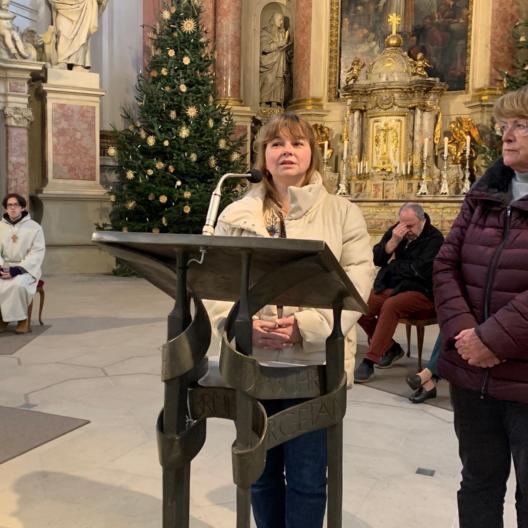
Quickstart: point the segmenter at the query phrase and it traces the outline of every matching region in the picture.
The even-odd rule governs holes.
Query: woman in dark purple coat
[[[505,94],[496,103],[494,114],[502,134],[502,156],[471,189],[465,199],[461,210],[434,263],[434,298],[443,341],[443,351],[438,363],[439,374],[450,382],[455,426],[463,468],[458,500],[460,528],[502,528],[504,496],[512,458],[516,475],[516,503],[518,527],[528,528],[528,85],[516,91]]]

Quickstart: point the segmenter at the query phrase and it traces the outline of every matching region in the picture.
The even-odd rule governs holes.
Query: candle
[[[423,149],[423,158],[426,159],[428,154],[428,142],[429,138],[426,137],[424,140]]]
[[[360,162],[359,162],[355,165],[357,165],[356,168],[356,173],[358,174],[362,173],[360,171]]]
[[[446,135],[444,138],[444,158],[447,158],[448,154],[448,139]]]
[[[345,140],[343,144],[343,159],[346,160],[348,151],[348,140]]]
[[[328,145],[328,141],[325,141],[324,143],[323,158],[325,162],[327,159]]]
[[[471,140],[470,135],[467,135],[466,138],[466,159],[469,159],[470,155],[470,150]]]
[[[368,163],[369,162],[365,161],[365,173],[368,173]]]
[[[407,174],[410,174],[411,172],[411,162],[409,158],[409,161],[407,163]]]

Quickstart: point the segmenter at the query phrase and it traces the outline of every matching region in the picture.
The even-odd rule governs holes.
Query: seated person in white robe
[[[41,268],[45,252],[45,241],[41,226],[30,218],[29,214],[26,210],[26,201],[24,197],[15,193],[8,193],[1,202],[6,211],[0,222],[0,332],[11,322],[17,322],[15,333],[27,333],[30,329],[30,323],[27,316],[29,306],[36,292],[38,281],[41,275]]]

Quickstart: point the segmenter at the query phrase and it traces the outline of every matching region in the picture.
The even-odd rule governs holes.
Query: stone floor
[[[25,408],[91,420],[88,425],[0,465],[0,528],[161,528],[161,473],[158,461],[154,422],[163,400],[163,386],[160,380],[160,347],[165,334],[165,317],[172,307],[171,300],[142,279],[79,275],[46,278],[47,297],[43,320],[52,327],[11,356],[0,356],[0,405]],[[348,409],[344,425],[344,528],[456,528],[456,498],[460,468],[450,412],[427,405],[414,405],[402,398],[361,385],[348,392]],[[234,437],[234,425],[228,421],[209,420],[206,445],[192,464],[191,521],[192,528],[235,527],[235,490],[231,482],[230,446]],[[515,527],[511,489],[506,503],[506,528]],[[428,354],[436,334],[434,327],[426,330]],[[435,471],[433,476],[417,475],[417,468]]]

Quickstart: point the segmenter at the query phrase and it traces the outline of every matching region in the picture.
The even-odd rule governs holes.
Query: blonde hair
[[[528,84],[515,91],[509,92],[500,97],[494,106],[493,113],[496,120],[501,120],[511,118],[524,118],[528,119]]]
[[[310,124],[303,118],[292,112],[287,112],[274,117],[260,129],[255,142],[256,158],[255,168],[261,171],[263,175],[263,184],[265,188],[264,211],[274,207],[274,205],[279,203],[278,195],[273,182],[272,176],[266,166],[265,153],[267,145],[279,136],[284,136],[296,139],[304,139],[308,140],[311,150],[311,160],[306,175],[305,179],[302,184],[303,186],[309,183],[314,173],[320,171],[321,163],[321,158],[320,149],[316,141],[314,130]]]

